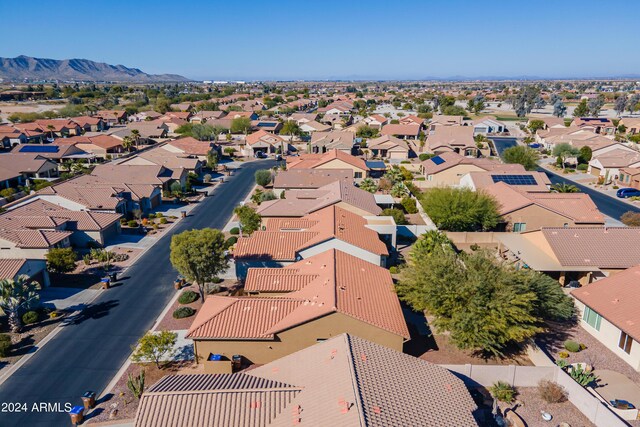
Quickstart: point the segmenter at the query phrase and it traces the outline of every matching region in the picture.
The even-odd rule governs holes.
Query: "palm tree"
[[[40,289],[40,284],[34,281],[28,282],[29,277],[25,275],[21,275],[16,279],[4,279],[0,281],[0,307],[9,318],[9,322],[12,332],[19,333],[22,327],[22,322],[20,316],[20,311],[29,307],[29,305],[39,299],[39,295],[37,291]]]
[[[579,188],[576,186],[571,184],[563,183],[559,183],[551,186],[551,191],[557,193],[576,193],[580,192]]]
[[[131,134],[133,137],[135,141],[135,145],[137,149],[138,147],[140,137],[140,133],[139,130],[135,129],[133,129],[132,131],[131,129]]]
[[[125,136],[123,139],[122,146],[124,149],[130,152],[133,146],[133,139],[129,136]]]
[[[55,128],[54,126],[50,124],[51,125],[47,125],[47,131],[48,129],[50,133],[50,137],[53,141],[54,138],[54,135],[53,130],[54,132]]]

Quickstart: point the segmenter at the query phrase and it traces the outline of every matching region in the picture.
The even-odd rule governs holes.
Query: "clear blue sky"
[[[4,18],[0,56],[13,57],[21,54],[55,59],[82,58],[139,68],[148,73],[177,73],[194,79],[237,80],[270,79],[418,79],[426,77],[491,76],[594,77],[640,73],[640,52],[637,13],[639,5],[635,0],[580,1],[454,0],[377,1],[326,0],[268,1],[174,1],[158,0],[64,1],[0,0],[0,15]]]

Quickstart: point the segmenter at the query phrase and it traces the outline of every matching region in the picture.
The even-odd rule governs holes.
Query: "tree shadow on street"
[[[76,325],[90,319],[98,319],[103,317],[107,315],[111,309],[115,308],[119,303],[115,300],[110,300],[100,303],[87,305],[79,314],[70,317],[66,319],[63,324],[64,326],[71,325]],[[75,308],[79,309],[80,307]]]

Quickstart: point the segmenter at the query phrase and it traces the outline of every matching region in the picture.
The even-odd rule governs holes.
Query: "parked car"
[[[264,152],[260,151],[259,151],[255,153],[254,157],[256,158],[263,159],[268,157]]]
[[[636,197],[640,197],[640,190],[633,188],[620,188],[616,193],[617,197],[622,198]]]

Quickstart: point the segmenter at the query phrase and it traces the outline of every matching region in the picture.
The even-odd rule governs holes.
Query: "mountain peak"
[[[174,74],[148,74],[137,68],[130,68],[123,65],[114,65],[77,58],[61,60],[42,58],[37,58],[23,55],[13,58],[0,58],[0,79],[7,81],[41,81],[45,80],[68,81],[113,82],[142,83],[173,82],[182,82],[190,80],[182,76]]]

